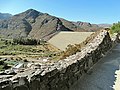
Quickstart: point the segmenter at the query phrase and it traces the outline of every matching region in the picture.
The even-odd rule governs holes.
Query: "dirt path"
[[[101,60],[89,71],[91,73],[86,74],[73,85],[70,89],[71,90],[120,90],[120,44],[118,45],[114,48],[113,48],[112,52],[111,50],[107,56],[106,56]]]

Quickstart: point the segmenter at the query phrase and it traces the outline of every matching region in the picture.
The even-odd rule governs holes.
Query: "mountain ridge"
[[[76,32],[95,31],[100,29],[102,28],[98,26],[93,24],[88,23],[86,24],[85,22],[72,22],[62,18],[59,18],[55,16],[50,15],[46,13],[43,13],[33,9],[29,9],[29,10],[23,12],[12,16],[9,19],[3,20],[1,18],[0,23],[0,35],[2,35],[2,37],[13,38],[25,37],[26,39],[26,37],[30,38],[41,39],[48,40],[53,36],[59,32],[62,31],[78,31]],[[80,24],[81,23],[83,24],[83,26]],[[88,28],[83,28],[86,27]]]
[[[0,19],[7,19],[13,16],[11,15],[13,14],[6,13],[0,13]]]

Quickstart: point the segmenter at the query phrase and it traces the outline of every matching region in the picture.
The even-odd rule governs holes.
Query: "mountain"
[[[49,40],[52,36],[56,35],[58,32],[63,31],[79,31],[77,32],[86,31],[94,31],[94,26],[98,31],[99,27],[100,26],[95,25],[88,23],[90,24],[82,24],[84,25],[80,24],[83,22],[73,22],[60,18],[53,16],[50,15],[46,13],[42,13],[37,11],[33,9],[30,9],[26,11],[19,14],[17,14],[8,19],[3,19],[5,20],[0,19],[0,35],[1,37],[10,38],[28,37],[30,38],[41,39]]]
[[[111,24],[98,24],[99,27],[108,28],[109,28],[113,25]]]
[[[12,17],[12,15],[7,13],[0,13],[0,19],[7,19],[11,17]]]
[[[84,22],[78,21],[76,22],[72,22],[78,27],[80,27],[84,29],[89,32],[92,31],[96,31],[102,29],[102,27],[101,27],[96,24],[92,24],[88,22]]]

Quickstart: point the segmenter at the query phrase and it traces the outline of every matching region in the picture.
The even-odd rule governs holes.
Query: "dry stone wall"
[[[28,68],[23,72],[19,73],[16,75],[7,77],[3,79],[0,79],[0,90],[69,90],[69,87],[74,83],[96,63],[112,48],[115,44],[117,44],[118,39],[117,36],[112,39],[110,37],[108,32],[104,30],[102,30],[96,37],[81,50],[81,52],[79,52],[74,55],[70,56],[63,60],[60,60],[56,62],[47,64],[39,64],[39,68],[38,66],[35,68]]]

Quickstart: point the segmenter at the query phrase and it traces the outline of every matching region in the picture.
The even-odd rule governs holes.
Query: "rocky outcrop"
[[[0,90],[69,90],[69,87],[79,79],[85,73],[97,62],[117,43],[118,38],[116,37],[115,36],[112,40],[110,37],[108,32],[104,30],[103,30],[89,43],[83,48],[82,48],[81,52],[79,52],[73,55],[66,58],[67,59],[57,61],[57,62],[41,64],[40,63],[36,64],[34,64],[28,68],[24,70],[24,72],[17,73],[16,75],[2,78],[0,78]]]

